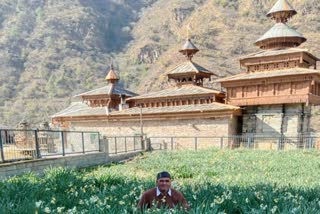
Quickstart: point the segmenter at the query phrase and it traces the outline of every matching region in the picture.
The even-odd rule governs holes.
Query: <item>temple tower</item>
[[[319,59],[304,49],[298,48],[302,43],[306,42],[306,38],[288,25],[288,21],[297,13],[287,0],[278,0],[272,8],[266,15],[277,23],[253,44],[259,47],[262,51],[244,57],[240,59],[240,63],[241,67],[245,68],[246,72],[218,80],[227,91],[227,96],[226,100],[227,104],[241,106],[243,110],[242,124],[242,133],[250,133],[262,135],[276,134],[290,136],[295,136],[310,133],[310,126],[311,106],[320,104],[320,71],[316,70]]]
[[[192,61],[194,55],[198,52],[199,52],[199,49],[192,43],[191,39],[188,38],[184,45],[183,45],[182,49],[179,50],[180,53],[186,56],[186,61],[179,65],[175,68],[169,72],[168,77],[169,81],[172,80],[178,85],[189,84],[191,84],[199,86],[203,86],[203,82],[205,78],[209,78],[214,74],[209,71],[205,68]]]

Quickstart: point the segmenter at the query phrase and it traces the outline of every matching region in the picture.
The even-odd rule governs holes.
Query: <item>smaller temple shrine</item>
[[[122,110],[123,108],[127,108],[124,101],[128,98],[136,95],[138,95],[130,91],[126,90],[121,87],[120,87],[118,83],[119,79],[115,72],[112,64],[111,64],[109,73],[106,75],[107,86],[90,91],[78,95],[75,97],[81,97],[84,103],[91,107],[105,107],[107,111]]]
[[[316,70],[318,58],[306,50],[298,47],[307,40],[299,33],[286,24],[297,13],[287,0],[278,0],[266,16],[277,22],[274,26],[255,42],[255,45],[259,47],[262,51],[243,57],[240,61],[241,66],[247,70],[245,72],[218,80],[227,91],[226,103],[232,105],[240,106],[243,110],[243,117],[239,118],[239,122],[242,127],[242,133],[250,133],[262,135],[278,134],[280,135],[295,136],[299,134],[308,134],[310,130],[311,105],[320,105],[320,71]]]

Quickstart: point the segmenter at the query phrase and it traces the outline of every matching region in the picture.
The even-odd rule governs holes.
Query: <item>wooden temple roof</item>
[[[125,95],[128,97],[136,96],[137,94],[128,90],[124,89],[120,86],[117,84],[107,84],[109,85],[96,89],[83,93],[80,94],[75,96],[76,97],[86,96],[101,95],[113,95],[111,94],[118,95]]]
[[[282,49],[270,50],[265,50],[258,52],[247,55],[241,58],[240,60],[245,59],[253,58],[257,58],[271,56],[275,56],[287,54],[296,53],[302,53],[302,52],[307,54],[313,57],[318,60],[318,58],[309,53],[307,49],[297,48],[290,48],[286,49]]]
[[[275,4],[267,14],[268,17],[275,13],[287,11],[285,12],[291,12],[293,16],[294,15],[298,13],[297,12],[287,0],[278,0]]]
[[[129,115],[140,115],[141,109],[138,107],[131,108],[120,111],[116,111],[108,112],[105,107],[99,107],[93,108],[81,102],[72,102],[69,107],[59,112],[52,116],[52,118],[67,117],[72,117],[95,116],[104,116],[108,115],[112,116]],[[214,102],[209,104],[200,104],[188,105],[174,106],[158,107],[142,108],[142,115],[149,114],[157,114],[172,113],[189,112],[222,111],[238,110],[239,107]]]
[[[215,102],[208,104],[202,104],[186,105],[174,106],[158,107],[142,108],[142,113],[145,114],[151,114],[172,113],[184,112],[211,111],[231,110],[235,110],[240,108],[235,106]],[[138,107],[133,107],[135,108],[124,109],[126,110],[116,112],[112,112],[113,115],[130,114],[128,115],[135,114],[140,114],[141,109]]]
[[[177,66],[173,69],[170,71],[168,75],[173,74],[181,74],[194,72],[195,73],[205,73],[209,75],[214,75],[213,73],[209,71],[205,68],[199,65],[198,64],[191,61],[186,61]]]
[[[256,72],[246,73],[242,73],[228,77],[217,80],[216,82],[224,82],[240,80],[248,80],[255,79],[268,78],[286,76],[292,76],[310,74],[316,74],[320,75],[320,70],[318,70],[303,68],[295,67],[297,68],[285,69],[268,71]]]
[[[302,43],[306,41],[306,38],[301,34],[294,30],[284,23],[276,23],[274,26],[261,37],[254,43],[258,46],[262,46],[264,42],[265,43],[270,43],[274,40],[278,38],[284,40],[293,39],[296,40],[291,42],[296,42],[296,46],[298,46]]]
[[[152,92],[143,95],[132,97],[126,100],[133,100],[148,99],[159,98],[174,97],[189,96],[194,95],[213,94],[222,94],[222,92],[217,90],[207,88],[188,84],[190,85],[184,85],[172,87],[160,91]]]

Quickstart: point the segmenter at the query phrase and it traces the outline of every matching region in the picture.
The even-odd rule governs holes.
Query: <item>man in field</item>
[[[186,200],[183,195],[179,192],[171,188],[171,177],[169,173],[164,171],[157,174],[157,179],[156,181],[157,187],[151,189],[143,193],[138,205],[141,209],[146,208],[151,208],[155,204],[158,208],[162,207],[173,208],[177,206],[182,206],[186,209],[190,208]]]

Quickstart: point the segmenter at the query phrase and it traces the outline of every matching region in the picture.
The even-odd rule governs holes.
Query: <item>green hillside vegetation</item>
[[[0,67],[2,73],[0,79],[0,114],[1,122],[10,125],[14,125],[24,118],[30,122],[37,123],[68,105],[69,98],[78,93],[104,84],[104,78],[114,53],[124,49],[131,38],[130,32],[134,22],[138,19],[140,8],[152,3],[148,0],[126,1],[100,0],[0,0],[0,7]]]
[[[141,194],[147,189],[155,186],[155,175],[160,171],[167,170],[173,175],[173,187],[183,193],[191,208],[190,213],[317,213],[320,208],[320,183],[318,176],[320,172],[319,161],[319,153],[315,151],[289,151],[285,152],[240,150],[205,150],[200,152],[190,151],[164,152],[150,153],[137,157],[132,161],[122,164],[101,167],[79,171],[57,168],[48,169],[43,177],[30,174],[19,177],[14,177],[0,183],[0,213],[140,213],[136,206]],[[180,210],[166,211],[154,208],[145,213],[186,213]]]
[[[187,29],[190,28],[190,36],[201,51],[194,59],[221,77],[240,72],[238,58],[259,50],[252,44],[275,23],[264,16],[275,2],[267,0],[155,0],[119,1],[107,0],[57,0],[53,1],[29,0],[0,0],[0,66],[2,74],[0,78],[0,117],[3,124],[14,125],[24,118],[35,124],[67,106],[73,95],[105,84],[104,78],[108,70],[110,62],[114,60],[124,86],[141,93],[162,88],[167,85],[165,72],[184,59],[177,53],[187,36]],[[314,54],[320,57],[320,16],[320,2],[312,0],[290,0],[299,13],[288,23],[308,38],[308,42],[301,46],[308,49]],[[211,87],[219,87],[217,84],[207,83]]]

